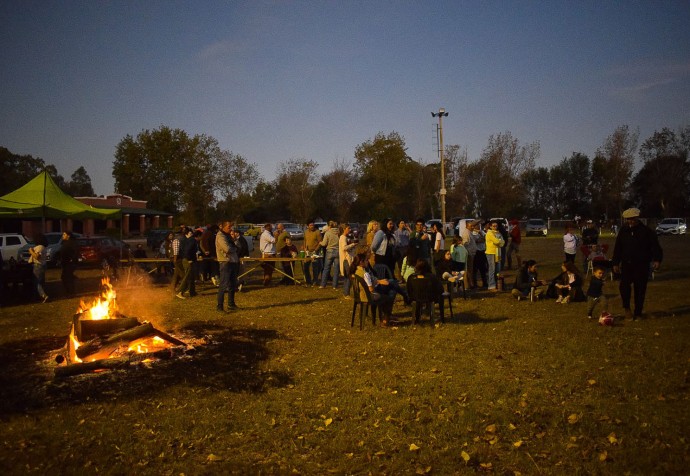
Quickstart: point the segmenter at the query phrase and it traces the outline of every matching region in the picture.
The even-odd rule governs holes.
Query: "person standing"
[[[643,308],[650,271],[650,263],[653,270],[657,270],[663,258],[663,252],[660,246],[655,232],[639,221],[640,210],[636,208],[629,208],[623,212],[622,216],[625,220],[624,226],[620,229],[615,242],[612,261],[614,273],[620,273],[621,278],[619,288],[626,319],[635,319],[641,316]],[[630,304],[633,289],[634,291],[634,312],[631,311]]]
[[[383,228],[378,230],[375,235],[371,245],[371,248],[375,255],[375,264],[384,264],[389,268],[391,276],[394,273],[396,260],[394,254],[396,243],[394,233],[394,222],[390,219],[385,219],[382,223],[384,224]]]
[[[239,267],[239,258],[237,242],[239,238],[239,234],[232,229],[233,223],[230,221],[223,221],[220,226],[215,238],[215,244],[216,256],[219,266],[219,285],[217,293],[217,310],[224,313],[224,306],[225,294],[228,294],[228,310],[236,310],[235,297]]]
[[[276,258],[276,237],[272,232],[272,225],[268,223],[264,226],[264,230],[260,237],[260,250],[262,258]],[[263,286],[269,286],[275,266],[275,262],[265,262],[261,265],[264,271],[263,282]]]
[[[431,237],[424,231],[424,225],[425,223],[423,218],[417,218],[415,225],[415,230],[410,235],[410,246],[414,246],[417,252],[416,254],[418,259],[422,259],[430,263],[432,258],[431,253],[432,247],[433,245]],[[408,263],[408,264],[413,266],[417,263]]]
[[[477,246],[472,236],[472,231],[474,227],[474,220],[466,220],[461,220],[458,226],[459,231],[459,235],[462,239],[463,244],[467,251],[467,255],[464,279],[465,289],[468,290],[474,289],[476,285],[474,278],[475,274],[474,269],[475,255],[477,251]]]
[[[577,251],[578,239],[572,232],[571,226],[566,226],[565,232],[563,236],[564,248],[565,261],[575,263],[575,259]]]
[[[518,220],[513,220],[510,222],[511,228],[509,233],[510,237],[510,243],[509,243],[506,255],[507,261],[507,269],[512,269],[512,255],[514,252],[517,260],[517,269],[520,270],[522,269],[522,265],[519,247],[521,243],[521,232],[519,222]]]
[[[340,232],[339,243],[339,259],[340,273],[344,278],[343,295],[347,298],[349,298],[350,284],[350,267],[354,259],[354,249],[357,244],[349,239],[349,234],[352,232],[349,223],[341,223],[339,227]]]
[[[62,235],[62,242],[60,250],[60,256],[62,268],[61,273],[61,279],[66,296],[73,296],[75,293],[75,277],[74,273],[78,260],[78,247],[71,231],[65,231]]]
[[[189,292],[191,298],[196,295],[195,289],[193,264],[196,262],[198,249],[197,240],[194,236],[194,230],[191,228],[187,228],[184,234],[184,238],[181,240],[178,261],[181,259],[182,271],[182,278],[177,289],[176,297],[182,299],[186,299],[185,292]]]
[[[304,261],[303,267],[305,280],[308,285],[316,284],[321,270],[322,261],[314,256],[320,246],[321,235],[318,229],[316,229],[314,221],[310,220],[304,234],[303,248],[307,257],[312,257],[313,261],[308,260]]]
[[[404,220],[400,220],[398,224],[398,229],[394,232],[395,240],[395,257],[402,276],[402,263],[407,254],[407,250],[409,246],[411,229]]]
[[[29,248],[30,256],[30,261],[33,265],[33,275],[35,288],[39,297],[43,303],[47,302],[49,298],[45,292],[43,287],[45,283],[45,274],[47,262],[47,241],[44,235],[41,232],[36,239],[36,246]]]
[[[486,251],[485,251],[488,268],[488,291],[497,292],[497,277],[500,272],[502,248],[505,244],[503,237],[499,230],[499,225],[497,221],[492,221],[486,236]]]
[[[322,276],[320,288],[325,288],[328,280],[329,274],[333,275],[332,280],[334,289],[338,287],[339,271],[339,247],[338,226],[335,221],[328,221],[328,229],[324,235],[323,239],[320,243],[326,250],[324,260],[324,266],[322,272]]]

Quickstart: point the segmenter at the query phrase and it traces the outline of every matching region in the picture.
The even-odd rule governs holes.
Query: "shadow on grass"
[[[199,322],[186,325],[181,331],[198,338],[205,337],[211,340],[209,344],[197,347],[195,352],[179,358],[158,361],[146,366],[132,366],[125,370],[86,374],[62,379],[53,379],[53,367],[44,360],[65,344],[66,337],[40,338],[0,345],[0,359],[3,363],[3,371],[0,376],[0,418],[6,418],[10,415],[57,405],[77,405],[102,401],[141,399],[160,393],[161,389],[178,386],[211,388],[220,391],[260,393],[271,387],[283,387],[292,383],[292,376],[286,372],[261,370],[261,362],[269,358],[268,342],[281,338],[275,330],[232,329],[222,326]]]

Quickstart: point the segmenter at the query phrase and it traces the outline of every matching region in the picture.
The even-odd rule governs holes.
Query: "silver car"
[[[656,232],[658,235],[665,234],[686,234],[687,226],[683,218],[666,218],[659,222],[656,228]]]
[[[542,219],[528,219],[526,226],[526,236],[536,235],[537,236],[546,236],[548,232],[547,223]]]

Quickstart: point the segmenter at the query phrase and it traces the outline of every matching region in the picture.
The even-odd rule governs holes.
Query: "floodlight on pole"
[[[439,150],[441,173],[440,202],[441,200],[441,219],[444,227],[446,222],[446,203],[445,199],[446,195],[445,178],[444,149],[443,151],[443,133],[442,118],[448,116],[448,114],[444,108],[439,108],[438,113],[431,112],[432,117],[439,117],[439,123],[438,127],[439,133]]]

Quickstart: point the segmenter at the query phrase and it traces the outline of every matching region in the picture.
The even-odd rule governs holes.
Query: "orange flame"
[[[96,320],[117,318],[118,307],[116,301],[116,293],[108,278],[106,277],[102,279],[101,284],[103,288],[101,295],[94,300],[90,305],[85,304],[83,300],[81,301],[77,312],[82,314],[81,318],[88,320]]]

